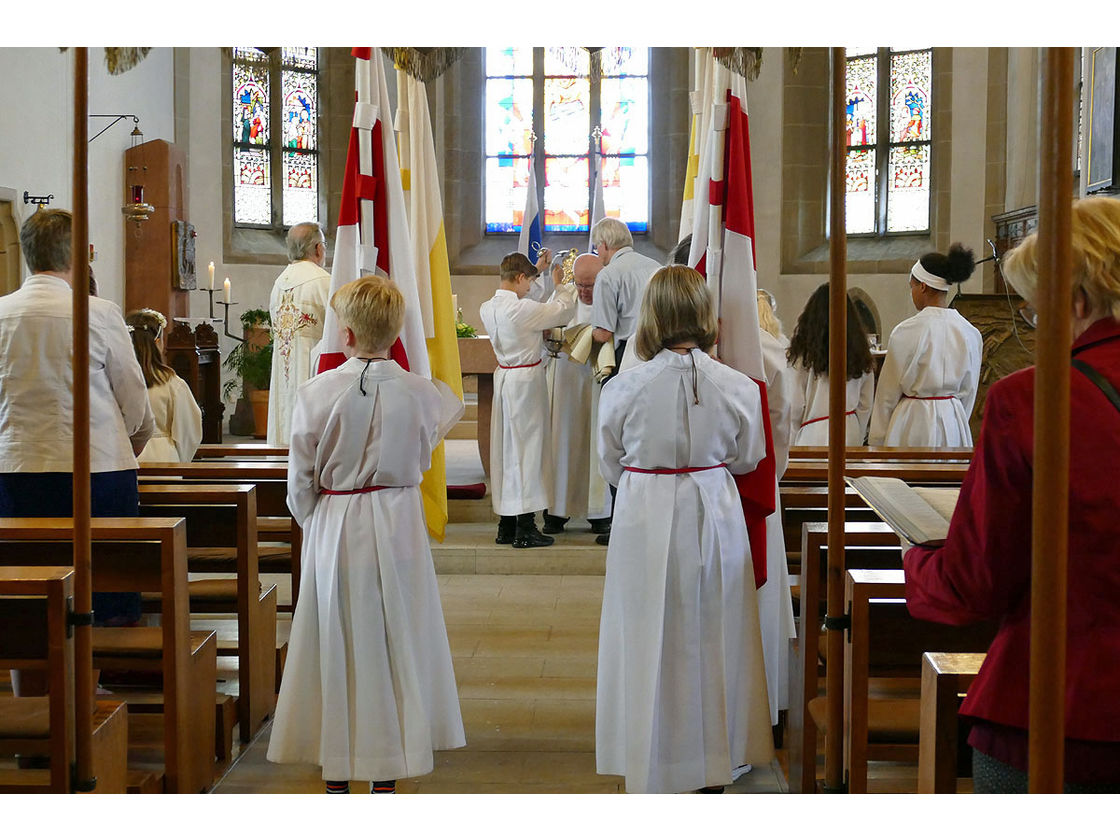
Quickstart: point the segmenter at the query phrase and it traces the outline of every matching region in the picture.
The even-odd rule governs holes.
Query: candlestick
[[[211,261],[208,268],[209,272],[209,287],[212,291],[214,288],[214,265],[213,261]]]
[[[231,286],[230,279],[227,277],[224,282],[224,299],[227,304],[231,302]]]
[[[459,312],[457,301],[457,295],[453,293],[452,297],[453,307],[453,315],[457,316],[458,310]]]

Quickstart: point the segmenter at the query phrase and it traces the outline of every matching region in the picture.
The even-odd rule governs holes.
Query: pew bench
[[[216,683],[216,636],[211,632],[191,633],[189,622],[187,575],[186,524],[182,518],[96,518],[91,521],[92,550],[91,561],[92,583],[94,592],[159,591],[162,598],[160,627],[93,628],[95,667],[158,674],[161,683],[162,743],[166,791],[171,792],[199,792],[211,786],[214,776],[214,694]],[[69,518],[0,518],[0,566],[72,566],[73,521]],[[127,692],[116,695],[128,703]]]
[[[929,485],[961,484],[970,464],[963,462],[868,461],[854,461],[845,464],[844,476],[848,477],[869,476],[894,477],[912,484]],[[803,484],[827,486],[828,476],[828,459],[811,459],[795,460],[791,459],[781,480],[782,485]]]
[[[908,447],[861,446],[845,448],[845,461],[896,461],[919,462],[970,462],[973,452],[972,447]],[[789,460],[826,460],[829,456],[828,446],[791,446]]]
[[[958,713],[962,700],[977,675],[986,655],[982,653],[925,652],[922,659],[919,732],[918,793],[958,793],[958,776],[971,777],[971,768],[966,759],[969,751],[961,749],[967,733],[958,721]]]

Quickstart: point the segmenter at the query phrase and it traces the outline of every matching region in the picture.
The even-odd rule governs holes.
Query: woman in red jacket
[[[943,548],[911,548],[904,560],[909,611],[916,618],[957,625],[998,618],[1000,628],[960,711],[972,721],[973,770],[976,792],[1026,792],[1029,663],[1034,367],[1015,372],[994,384],[988,393],[980,437]],[[1120,480],[1120,410],[1084,372],[1071,370],[1071,398],[1067,642],[1065,701],[1065,779],[1067,792],[1120,792]],[[1092,197],[1074,203],[1072,217],[1073,287],[1073,361],[1090,365],[1115,387],[1120,387],[1120,200]],[[1036,301],[1038,245],[1033,234],[1003,260],[1003,274],[1029,303]]]

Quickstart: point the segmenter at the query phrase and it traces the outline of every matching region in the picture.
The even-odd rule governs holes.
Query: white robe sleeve
[[[621,460],[625,453],[622,443],[622,429],[625,420],[627,403],[620,393],[616,381],[603,388],[600,394],[599,405],[598,448],[600,463],[600,472],[604,480],[612,486],[618,486],[623,470]]]
[[[317,449],[319,441],[316,432],[310,427],[307,409],[301,393],[297,393],[297,399],[293,409],[287,481],[287,503],[292,516],[302,529],[317,504],[318,493],[315,474]]]
[[[738,415],[739,427],[736,437],[736,454],[733,460],[727,465],[730,472],[736,475],[746,474],[754,470],[766,455],[765,432],[763,423],[761,399],[757,385],[748,378],[727,395],[733,411]]]
[[[188,385],[179,376],[173,376],[171,383],[172,404],[170,430],[170,437],[176,449],[180,463],[191,462],[202,439],[202,418],[201,411],[194,398]]]
[[[870,446],[883,446],[893,413],[902,396],[900,379],[904,362],[900,360],[903,351],[892,333],[876,388],[868,441]]]
[[[433,449],[442,441],[463,415],[465,411],[465,406],[463,402],[451,389],[446,383],[440,380],[433,379],[432,382],[439,394],[439,419],[432,438],[430,444]]]
[[[518,306],[512,310],[512,318],[518,325],[533,329],[545,330],[554,327],[566,326],[575,312],[576,300],[574,285],[564,285],[557,288],[548,302],[541,303],[524,298],[520,301]]]
[[[971,418],[977,394],[980,373],[982,352],[982,338],[977,330],[973,329],[973,334],[968,342],[968,356],[969,372],[959,396],[966,418]]]
[[[773,442],[776,458],[776,472],[779,478],[784,472],[788,463],[789,451],[800,416],[801,407],[795,404],[795,387],[792,373],[787,365],[783,364],[772,369],[768,384],[767,395]]]
[[[872,370],[861,376],[859,398],[856,410],[856,417],[859,422],[860,434],[860,446],[867,435],[868,427],[875,395],[875,377]]]

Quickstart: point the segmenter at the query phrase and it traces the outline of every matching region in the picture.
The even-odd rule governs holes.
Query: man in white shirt
[[[623,366],[626,347],[636,330],[638,314],[644,292],[652,275],[661,267],[658,262],[633,250],[633,238],[626,224],[618,219],[607,217],[595,224],[591,232],[592,243],[604,266],[597,279],[592,310],[593,340],[599,343],[613,341],[619,366]]]
[[[62,210],[39,210],[25,221],[19,234],[24,259],[32,273],[16,291],[0,298],[0,517],[72,516],[73,450],[73,423],[71,214]],[[89,301],[91,515],[96,516],[136,516],[138,511],[137,456],[155,429],[144,379],[119,307],[107,299],[90,296]],[[94,610],[98,623],[128,623],[140,619],[139,594],[94,593]]]
[[[266,442],[270,445],[288,445],[290,438],[290,422],[298,386],[315,374],[314,351],[321,338],[326,307],[329,303],[330,275],[325,269],[326,247],[323,231],[317,223],[307,222],[293,225],[287,236],[288,256],[291,263],[275,281],[271,294],[269,307],[273,339],[273,349]]]

